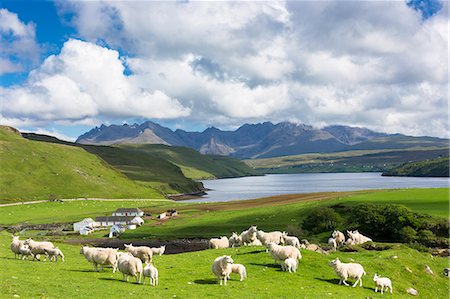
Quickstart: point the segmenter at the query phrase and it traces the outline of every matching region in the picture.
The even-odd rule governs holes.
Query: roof
[[[137,212],[141,212],[143,211],[138,208],[120,208],[115,211],[117,213],[124,213]]]
[[[95,221],[91,218],[86,218],[78,222],[75,223],[77,223],[87,222],[91,223]]]
[[[107,222],[114,221],[112,222],[119,221],[130,221],[134,219],[136,217],[134,216],[108,216],[104,217],[96,217],[96,221],[101,222]]]

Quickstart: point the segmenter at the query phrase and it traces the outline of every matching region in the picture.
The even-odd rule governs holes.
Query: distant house
[[[74,223],[73,226],[74,231],[79,231],[85,227],[89,227],[93,228],[94,227],[96,223],[95,222],[92,218],[86,218],[82,220],[82,221]]]
[[[83,228],[79,230],[80,235],[87,235],[93,232],[94,232],[94,228],[90,226],[87,226],[83,227]]]
[[[138,216],[142,217],[144,214],[144,212],[138,208],[119,208],[111,215],[114,216]]]
[[[126,230],[126,227],[120,224],[116,224],[116,225],[111,226],[109,236],[109,238],[111,238],[115,236],[117,236]]]
[[[101,226],[106,227],[104,226],[123,225],[129,225],[133,224],[138,225],[142,225],[144,222],[142,218],[138,216],[107,216],[105,217],[98,217],[95,219],[97,223]]]

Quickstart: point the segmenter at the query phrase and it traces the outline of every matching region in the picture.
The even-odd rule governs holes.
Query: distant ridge
[[[448,140],[434,137],[415,137],[398,134],[390,134],[375,132],[366,128],[353,127],[339,125],[329,126],[319,129],[308,125],[289,122],[282,122],[275,124],[268,122],[253,124],[245,124],[234,131],[223,131],[214,127],[209,128],[201,132],[190,132],[178,129],[174,131],[151,121],[147,121],[141,124],[100,126],[93,129],[78,137],[76,143],[87,144],[107,145],[116,144],[160,144],[190,147],[202,153],[229,156],[240,158],[266,158],[307,153],[326,153],[352,150],[395,149],[401,149],[417,147],[439,147],[448,146]]]

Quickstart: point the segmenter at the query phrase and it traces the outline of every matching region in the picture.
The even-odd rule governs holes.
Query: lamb
[[[18,255],[19,258],[21,258],[20,248],[24,245],[24,241],[19,240],[19,236],[13,236],[12,242],[11,242],[10,247],[11,251],[15,254],[14,255],[16,259]]]
[[[375,274],[373,279],[376,285],[375,290],[376,293],[378,291],[378,287],[380,287],[381,290],[381,294],[383,294],[383,291],[385,287],[387,291],[388,287],[392,295],[392,283],[390,279],[385,277],[381,277],[376,274]]]
[[[247,246],[263,246],[262,242],[258,239],[253,240],[251,243],[247,243]]]
[[[347,286],[346,280],[349,278],[355,278],[356,280],[354,284],[353,285],[355,288],[359,280],[360,286],[361,288],[362,286],[362,276],[367,274],[366,273],[364,269],[361,264],[355,263],[343,263],[337,258],[328,263],[332,267],[333,267],[336,273],[339,277],[340,278],[339,285],[342,283]]]
[[[281,246],[272,242],[268,244],[269,254],[273,257],[275,266],[279,260],[283,270],[284,270],[284,265],[280,262],[285,260],[288,258],[292,258],[296,260],[300,260],[302,257],[299,249],[293,246],[287,245],[289,246]]]
[[[165,249],[166,246],[164,245],[156,248],[154,247],[151,248],[152,252],[152,255],[154,255],[158,254],[160,257],[163,253],[164,255]]]
[[[27,259],[29,258],[27,257],[32,255],[31,252],[30,248],[26,245],[22,245],[19,249],[19,257],[20,255],[22,260],[26,258]]]
[[[222,236],[219,240],[219,238],[214,238],[210,239],[209,244],[209,248],[216,249],[224,248],[228,248],[230,246],[228,238],[226,236]]]
[[[239,234],[238,236],[236,232],[233,232],[229,240],[230,247],[241,246],[243,244],[241,236]]]
[[[104,265],[111,265],[113,269],[113,273],[115,273],[117,268],[118,254],[118,250],[110,248],[92,248],[87,246],[83,246],[80,250],[80,254],[83,254],[87,261],[91,262],[94,266],[94,269],[97,273],[98,271],[97,265],[101,265],[101,271]]]
[[[222,285],[222,281],[223,279],[224,285],[226,285],[227,279],[231,272],[231,266],[234,262],[231,256],[225,256],[225,255],[219,257],[215,259],[211,268],[214,275],[219,279],[220,285]]]
[[[336,251],[337,249],[337,242],[335,238],[329,238],[328,241],[328,245],[330,245],[331,246],[333,251]]]
[[[358,230],[354,230],[356,231],[347,231],[348,236],[354,241],[355,245],[363,244],[367,242],[371,242],[372,240],[372,239],[365,236],[359,233]]]
[[[289,273],[296,272],[298,267],[298,260],[292,258],[288,258],[283,261],[284,269],[284,271],[288,271]]]
[[[144,267],[143,272],[143,285],[145,282],[145,277],[149,277],[150,283],[152,286],[158,285],[158,271],[156,267],[155,268],[152,264],[148,264]]]
[[[353,239],[349,238],[345,241],[345,245],[349,246],[350,245],[355,245],[356,243]]]
[[[44,249],[46,254],[49,258],[50,261],[54,261],[57,262],[58,258],[58,256],[61,257],[62,262],[64,262],[64,258],[65,258],[63,253],[62,252],[58,247],[53,247],[55,248],[46,248]]]
[[[232,264],[230,265],[231,271],[230,273],[236,273],[240,275],[240,281],[243,281],[247,276],[247,274],[245,266],[241,264]],[[230,279],[230,275],[229,273],[227,278]]]
[[[332,238],[334,238],[336,242],[337,246],[343,246],[345,241],[345,235],[341,232],[338,230],[334,230],[332,234]]]
[[[45,249],[50,249],[55,247],[51,242],[45,241],[41,242],[35,241],[29,238],[23,243],[28,246],[30,246],[29,247],[31,251],[31,255],[33,256],[33,260],[37,259],[40,260],[39,255],[42,254],[46,254]],[[44,262],[47,258],[47,255],[45,255]]]
[[[124,243],[125,249],[125,251],[138,258],[144,263],[150,263],[152,260],[153,252],[151,248],[146,246],[139,246],[135,247],[130,243],[129,245],[125,244]]]
[[[138,285],[143,275],[143,267],[141,259],[133,256],[132,254],[124,254],[119,257],[117,264],[118,269],[123,275],[124,280],[128,281],[128,276],[134,276]]]
[[[267,246],[270,243],[281,244],[284,242],[282,237],[282,233],[280,231],[276,231],[270,232],[267,233],[261,230],[260,229],[257,233],[257,238],[261,241],[263,245]]]
[[[298,238],[294,236],[288,236],[286,232],[283,232],[282,235],[283,240],[285,245],[289,245],[293,246],[297,248],[300,248],[300,242]]]
[[[242,232],[240,235],[241,240],[244,245],[247,245],[247,243],[252,243],[257,237],[256,238],[257,230],[257,226],[252,226],[247,230]]]

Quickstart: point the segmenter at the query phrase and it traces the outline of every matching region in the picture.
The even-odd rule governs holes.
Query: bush
[[[341,215],[332,209],[333,208],[320,208],[312,211],[312,213],[303,221],[302,228],[314,233],[318,233],[325,232],[341,228],[344,221]]]
[[[406,243],[411,243],[417,240],[417,233],[413,228],[409,226],[404,226],[400,231],[400,240]]]

